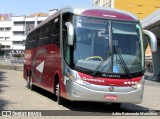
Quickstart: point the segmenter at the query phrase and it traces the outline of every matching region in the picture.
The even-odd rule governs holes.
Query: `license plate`
[[[103,97],[107,100],[117,100],[117,95],[106,95]]]

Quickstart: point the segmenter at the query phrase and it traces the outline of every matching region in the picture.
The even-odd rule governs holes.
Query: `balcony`
[[[26,40],[26,36],[22,35],[14,35],[11,37],[12,41],[21,41]]]
[[[25,20],[25,16],[14,16],[13,18],[12,16],[12,21],[15,21],[13,22],[18,21],[24,21]]]
[[[20,26],[14,26],[12,27],[12,31],[24,31],[24,26],[22,25],[18,25]]]
[[[0,40],[0,44],[5,45],[11,45],[12,43],[11,39],[10,41],[8,40]]]
[[[18,50],[16,49],[20,50],[24,50],[25,48],[26,47],[21,44],[13,44],[12,46],[12,50]]]

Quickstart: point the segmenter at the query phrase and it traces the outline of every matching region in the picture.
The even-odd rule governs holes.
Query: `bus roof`
[[[59,13],[71,13],[79,15],[82,15],[94,17],[113,19],[119,20],[136,21],[139,19],[133,14],[129,12],[113,8],[105,7],[88,6],[68,6],[66,7],[65,7],[59,10],[55,13],[50,16],[42,22],[35,28],[31,31],[31,32],[37,29],[50,21],[54,18],[58,16],[59,15],[61,14]]]
[[[138,20],[138,18],[133,14],[129,12],[113,8],[105,7],[89,6],[67,6],[69,7],[65,7],[62,9],[63,13],[68,12],[75,14],[84,15],[86,15],[96,17],[108,18],[112,18],[126,20]],[[128,16],[128,18],[125,17]]]

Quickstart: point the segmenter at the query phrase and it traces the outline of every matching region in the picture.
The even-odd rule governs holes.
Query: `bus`
[[[143,98],[145,63],[145,50],[149,40],[152,51],[155,52],[157,47],[157,40],[153,33],[142,29],[140,22],[137,17],[130,13],[125,11],[110,8],[92,7],[71,6],[62,8],[42,22],[28,34],[25,45],[24,60],[24,78],[26,79],[28,87],[32,90],[36,86],[37,86],[55,94],[57,97],[58,104],[63,104],[66,100],[75,101],[81,101],[104,102],[110,103],[114,106],[119,107],[123,103],[135,103],[133,104],[141,103]]]

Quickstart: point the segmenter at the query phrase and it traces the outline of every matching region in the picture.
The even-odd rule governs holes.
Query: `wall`
[[[147,16],[156,10],[160,8],[160,0],[113,0],[115,1],[114,3],[114,7],[120,9],[128,11],[133,13],[137,16],[138,16],[139,19],[141,19]]]

